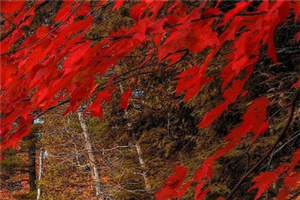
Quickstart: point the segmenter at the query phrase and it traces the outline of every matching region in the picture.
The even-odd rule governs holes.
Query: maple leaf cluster
[[[94,18],[92,14],[94,10],[111,3],[107,1],[100,1],[93,7],[86,1],[63,1],[55,17],[53,25],[43,26],[38,27],[32,34],[25,33],[24,28],[32,23],[35,15],[35,9],[43,3],[35,0],[29,8],[24,1],[1,1],[1,13],[5,18],[3,32],[10,33],[1,38],[1,151],[10,147],[15,147],[20,139],[30,133],[31,124],[35,117],[39,116],[63,102],[69,102],[69,106],[65,113],[73,112],[95,96],[84,112],[103,118],[102,104],[109,101],[116,87],[114,80],[117,76],[110,79],[104,87],[100,88],[96,79],[103,76],[108,70],[116,66],[120,60],[124,58],[137,48],[151,42],[154,47],[148,52],[157,58],[159,62],[167,62],[170,67],[181,60],[187,52],[196,54],[208,48],[210,50],[201,66],[194,65],[177,75],[178,79],[176,90],[176,95],[184,94],[185,103],[194,97],[215,78],[219,78],[221,82],[223,101],[204,115],[198,125],[200,129],[208,127],[224,113],[230,105],[247,94],[244,87],[251,76],[255,65],[258,61],[263,46],[267,46],[268,56],[276,63],[277,59],[274,41],[274,34],[276,27],[292,14],[295,21],[299,20],[300,12],[300,1],[263,1],[255,7],[251,1],[242,1],[235,4],[234,8],[227,12],[223,12],[219,7],[222,1],[218,1],[215,7],[206,6],[208,1],[201,1],[200,6],[191,10],[181,1],[168,2],[143,0],[130,7],[130,16],[135,21],[131,27],[113,31],[96,43],[92,43],[86,36],[93,24]],[[192,181],[184,183],[187,172],[186,168],[180,166],[174,167],[175,173],[165,180],[164,186],[156,193],[156,199],[165,199],[182,197],[191,185],[195,183],[194,193],[197,200],[204,199],[209,190],[206,186],[211,178],[215,161],[234,148],[249,133],[253,133],[253,142],[268,129],[267,116],[266,112],[269,102],[265,96],[253,100],[242,118],[242,123],[232,129],[224,139],[225,145],[204,161],[201,166],[195,173]],[[265,172],[254,178],[255,185],[251,189],[258,188],[257,200],[280,175],[284,175],[284,187],[278,195],[281,199],[293,189],[299,177],[299,172],[293,172],[294,167],[300,158],[298,149],[290,164],[283,165],[270,172]],[[227,55],[227,64],[221,71],[219,77],[209,77],[206,72],[215,56],[226,42],[232,42],[232,52]],[[128,105],[132,91],[129,87],[122,95],[120,102],[121,108],[128,109]],[[117,10],[121,8],[125,1],[114,1],[113,9]],[[159,11],[167,5],[166,15],[159,17]],[[293,85],[294,89],[300,85],[300,79]],[[299,39],[299,32],[295,37]],[[249,12],[250,7],[254,8]]]

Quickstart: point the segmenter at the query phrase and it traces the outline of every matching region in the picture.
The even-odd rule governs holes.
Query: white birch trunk
[[[94,184],[96,195],[98,198],[98,200],[104,200],[104,194],[102,190],[102,186],[100,180],[99,175],[96,164],[96,159],[94,154],[90,136],[86,122],[82,114],[82,112],[78,111],[78,118],[82,129],[82,133],[84,137],[85,142],[85,146],[88,156],[89,163],[91,170],[91,175],[94,182]]]
[[[139,163],[142,171],[142,175],[144,180],[145,190],[150,193],[151,189],[151,185],[146,173],[146,168],[144,160],[142,154],[141,146],[140,145],[136,139],[134,138],[135,142],[134,140],[135,144],[134,145],[137,152],[138,156]],[[122,94],[125,91],[120,83],[120,90]],[[125,112],[125,116],[128,120],[128,113],[126,109]],[[129,122],[127,125],[130,130],[131,125]]]
[[[151,185],[146,173],[146,168],[145,163],[142,156],[142,153],[140,144],[136,141],[135,146],[137,152],[140,165],[142,170],[142,174],[144,181],[145,186],[145,190],[150,193],[151,189]]]
[[[43,155],[43,150],[41,149],[39,153],[39,168],[38,181],[40,182],[42,175],[42,171],[43,173],[42,169]],[[38,184],[37,193],[37,200],[39,200],[41,195],[41,191],[40,184]]]

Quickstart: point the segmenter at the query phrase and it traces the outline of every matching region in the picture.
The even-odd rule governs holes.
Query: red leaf
[[[24,7],[25,2],[24,0],[18,1],[11,1],[5,0],[0,2],[1,13],[5,13],[12,14],[18,11],[22,8]]]
[[[76,13],[77,16],[86,16],[90,13],[91,9],[90,7],[90,3],[89,1],[85,1],[81,6]]]
[[[235,8],[231,10],[224,15],[223,24],[221,25],[223,25],[227,24],[230,19],[237,14],[242,10],[246,8],[249,4],[251,2],[238,2],[237,4],[236,2]]]
[[[73,3],[73,1],[69,1],[65,0],[66,1],[62,1],[62,3],[61,7],[58,11],[55,18],[55,22],[62,21],[60,20],[65,20],[65,19],[71,12],[72,7],[71,6]]]
[[[186,176],[187,172],[187,168],[182,166],[175,166],[174,169],[175,172],[172,174],[165,180],[164,185],[160,190],[155,193],[155,199],[158,200],[166,200],[172,198],[178,198],[182,196],[187,190],[190,187],[191,183],[191,182],[186,183],[182,188],[180,188],[182,185]]]
[[[155,193],[155,200],[166,200],[171,198],[175,198],[175,194],[173,188],[166,186],[165,186]]]
[[[195,200],[203,200],[208,192],[209,192],[209,190],[205,190],[199,193],[199,194],[195,196]]]
[[[177,83],[176,92],[175,94],[177,95],[185,91],[186,93],[184,101],[187,102],[197,94],[205,85],[211,81],[211,78],[205,76],[205,72],[206,66],[200,66],[202,67],[194,66],[182,72],[178,75],[179,79]]]
[[[268,43],[268,47],[267,52],[270,57],[273,61],[275,63],[277,63],[277,58],[276,51],[274,43],[273,33],[269,36]]]
[[[286,200],[288,195],[288,191],[289,192],[286,188],[284,188],[280,190],[276,197],[277,199],[278,200]]]
[[[180,188],[180,189],[176,191],[177,193],[176,197],[179,198],[181,198],[186,192],[192,184],[194,182],[191,181],[186,183]]]
[[[299,42],[300,42],[300,30],[295,36],[296,41]]]
[[[107,2],[107,0],[100,0],[95,7],[98,8],[106,4]]]
[[[63,64],[65,68],[64,69],[65,72],[67,72],[67,70],[74,70],[74,64],[78,63],[80,60],[84,58],[84,56],[90,48],[90,45],[88,41],[84,42],[86,43],[82,43],[72,47],[73,48],[69,48],[69,51],[67,55],[67,59],[65,60]]]
[[[295,82],[292,86],[293,88],[300,87],[300,77],[299,77],[297,82]]]
[[[221,104],[220,104],[210,111],[206,113],[203,117],[201,121],[198,125],[198,127],[203,128],[205,128],[212,124],[218,117],[220,117],[223,112],[227,109],[228,105],[228,104],[229,103],[225,102]]]
[[[261,173],[252,180],[256,183],[247,191],[250,191],[257,188],[258,190],[258,191],[255,197],[255,200],[259,199],[263,193],[265,193],[272,184],[275,183],[281,173],[283,173],[285,169],[283,166],[282,166],[272,171],[266,172]]]
[[[179,166],[181,165],[177,166],[176,166],[173,168],[175,172],[166,179],[164,183],[169,186],[173,187],[175,189],[179,188],[181,184],[182,184],[187,173],[187,168],[183,166]]]
[[[223,112],[227,109],[228,105],[235,101],[241,92],[244,85],[243,82],[244,81],[236,80],[229,89],[226,90],[223,95],[225,99],[225,101],[214,108],[205,114],[202,120],[199,124],[198,126],[202,128],[205,128],[212,124]]]
[[[49,31],[49,27],[45,26],[40,26],[39,28],[38,26],[38,30],[37,28],[35,35],[36,33],[37,38],[40,39],[44,37],[48,34],[50,30]]]
[[[119,10],[120,8],[123,4],[125,0],[115,0],[113,9]]]
[[[103,119],[103,110],[101,104],[95,104],[97,103],[93,104],[89,107],[89,110],[92,116],[95,116],[99,118],[99,119]]]
[[[66,34],[70,35],[71,32],[73,34],[83,30],[88,31],[91,26],[91,22],[93,21],[93,17],[90,16],[84,19],[85,20],[76,21],[74,22],[65,29],[64,29],[62,34]]]
[[[300,161],[300,149],[299,149],[295,152],[294,152],[292,160],[290,164],[290,168],[293,169]]]
[[[296,187],[298,184],[300,180],[300,172],[293,174],[289,176],[285,177],[284,181],[284,185],[288,188],[290,188],[290,190],[292,190],[296,189]]]
[[[246,73],[245,77],[241,80],[236,80],[233,82],[231,87],[224,91],[223,96],[225,100],[220,104],[208,112],[204,115],[202,120],[201,121],[198,125],[198,127],[205,128],[212,124],[217,118],[221,116],[221,115],[227,108],[231,103],[235,102],[239,95],[243,93],[243,89],[244,85],[250,76],[254,67],[251,66],[246,69]]]
[[[108,102],[111,97],[112,94],[114,90],[114,88],[107,88],[102,91],[98,93],[95,99],[92,104],[88,107],[87,111],[90,111],[91,113],[91,115],[96,116],[101,119],[103,118],[103,113],[101,104],[104,102]]]
[[[293,191],[293,190],[297,189],[297,186],[300,180],[300,172],[298,172],[294,171],[294,169],[297,164],[300,160],[300,149],[298,149],[293,155],[293,157],[290,163],[288,164],[284,164],[282,165],[287,166],[288,169],[286,173],[285,173],[286,175],[283,180],[284,186],[280,191],[277,196],[277,199],[280,200],[285,200],[289,194],[289,192]]]
[[[131,95],[132,92],[131,89],[129,89],[123,93],[121,97],[121,102],[120,104],[122,109],[126,110],[128,109],[129,99]]]

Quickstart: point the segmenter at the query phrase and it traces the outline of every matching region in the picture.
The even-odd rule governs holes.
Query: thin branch
[[[296,96],[293,101],[290,110],[290,112],[288,120],[284,128],[280,134],[277,140],[270,150],[268,150],[266,154],[258,161],[257,160],[256,164],[243,175],[238,182],[233,188],[231,191],[231,192],[226,199],[229,200],[231,200],[233,195],[237,190],[244,180],[253,172],[270,156],[273,151],[286,135],[286,133],[294,117],[295,110],[296,106],[296,103],[300,95],[300,91],[297,91]]]
[[[300,131],[290,139],[275,150],[274,151],[271,155],[269,162],[270,164],[272,160],[275,154],[276,154],[280,151],[288,144],[298,137],[299,135],[300,137]]]

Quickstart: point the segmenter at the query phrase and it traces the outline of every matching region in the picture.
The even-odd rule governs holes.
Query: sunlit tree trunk
[[[45,152],[41,149],[39,153],[39,168],[38,181],[40,181],[42,176],[42,171],[43,173],[42,169],[43,165],[42,167],[43,162],[42,164],[43,160],[43,152]],[[37,194],[37,200],[39,200],[41,195],[41,189],[38,183]]]
[[[96,196],[98,197],[98,200],[104,200],[105,198],[102,185],[100,181],[99,174],[97,167],[95,155],[94,156],[90,135],[88,131],[88,127],[86,122],[83,116],[81,111],[78,111],[78,118],[82,129],[82,133],[84,137],[85,143],[85,148],[87,152],[89,164],[90,166],[91,175],[95,185],[94,187],[95,187]]]
[[[145,189],[148,192],[150,192],[151,189],[151,185],[146,173],[146,168],[145,163],[143,158],[140,144],[136,141],[135,146],[135,148],[137,152],[140,166],[141,166],[143,179],[144,179]]]
[[[149,180],[147,176],[146,167],[142,154],[141,146],[140,145],[135,137],[133,137],[135,145],[134,143],[134,145],[137,153],[140,166],[142,171],[142,175],[144,180],[145,190],[150,193],[151,189],[151,185]],[[125,91],[120,83],[120,90],[122,94]],[[125,116],[128,120],[128,112],[129,111],[125,110]],[[129,122],[127,123],[128,129],[131,129],[131,124]]]

